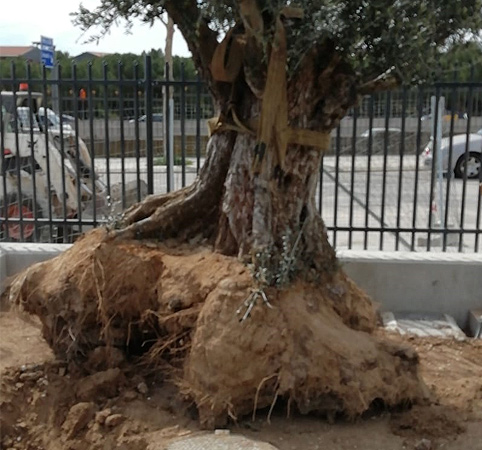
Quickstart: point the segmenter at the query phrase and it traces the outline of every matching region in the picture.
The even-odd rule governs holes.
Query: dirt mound
[[[196,404],[202,424],[207,427],[223,425],[230,418],[237,419],[260,408],[273,407],[278,401],[286,403],[287,411],[314,412],[330,415],[340,413],[353,417],[367,410],[373,402],[393,405],[410,402],[424,395],[423,385],[419,380],[417,355],[407,347],[385,341],[372,334],[376,321],[375,310],[370,300],[340,272],[317,286],[299,282],[284,290],[265,289],[268,304],[262,301],[262,293],[246,321],[239,320],[246,308],[243,304],[255,288],[249,270],[236,259],[213,253],[210,249],[127,242],[105,241],[105,230],[95,230],[76,243],[71,249],[53,260],[33,266],[11,283],[9,299],[40,318],[43,334],[58,358],[79,363],[92,372],[112,369],[125,358],[140,357],[141,362],[166,377],[175,378],[183,393]],[[87,402],[89,394],[80,399]]]
[[[82,369],[59,360],[41,364],[24,365],[20,368],[8,368],[2,374],[0,393],[0,422],[1,436],[0,449],[20,449],[79,450],[87,448],[93,450],[109,449],[146,450],[149,433],[157,429],[164,429],[162,440],[158,438],[157,442],[166,442],[179,435],[180,424],[189,425],[189,420],[175,419],[167,411],[177,407],[180,415],[184,415],[184,410],[170,400],[173,396],[167,387],[163,391],[163,396],[155,395],[147,388],[148,380],[132,373],[124,365],[122,374],[118,368],[100,372],[86,377]]]
[[[245,293],[234,296],[232,286],[218,288],[210,294],[200,315],[192,343],[192,348],[186,363],[185,381],[189,394],[194,398],[199,409],[202,423],[209,427],[223,425],[224,416],[239,417],[256,409],[272,406],[279,400],[286,400],[288,412],[290,408],[305,413],[314,412],[328,414],[343,413],[352,417],[365,412],[376,399],[390,406],[420,397],[421,388],[417,374],[417,355],[409,349],[391,345],[375,340],[369,333],[348,327],[334,309],[335,299],[329,293],[333,286],[315,287],[299,283],[285,291],[267,293],[273,308],[261,307],[254,309],[249,320],[239,324],[235,313]],[[358,327],[367,330],[372,323],[372,311],[365,299],[358,299],[350,311],[359,318]],[[346,291],[344,297],[350,299],[351,293]]]
[[[165,450],[180,438],[199,436],[199,425],[188,403],[182,401],[175,386],[159,380],[158,376],[146,377],[139,375],[139,367],[129,362],[121,352],[109,352],[114,371],[105,362],[107,348],[100,347],[89,356],[90,365],[54,360],[41,339],[36,323],[18,317],[12,312],[0,312],[0,352],[4,369],[0,376],[0,448],[63,450],[67,448],[78,450],[88,449]],[[418,406],[396,413],[377,410],[356,421],[337,420],[330,424],[313,415],[301,416],[294,411],[290,418],[286,419],[286,406],[279,401],[272,410],[270,424],[266,420],[270,408],[258,411],[254,421],[251,416],[230,426],[232,433],[271,443],[281,450],[297,448],[316,448],[373,450],[432,449],[458,450],[468,448],[479,448],[482,437],[480,422],[482,415],[482,362],[480,358],[482,343],[474,340],[459,341],[401,337],[380,332],[387,339],[410,343],[419,352],[421,373],[429,388],[435,388],[433,405]]]

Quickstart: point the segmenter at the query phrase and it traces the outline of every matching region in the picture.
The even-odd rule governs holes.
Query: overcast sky
[[[113,30],[96,45],[96,43],[83,44],[86,38],[79,29],[73,26],[69,14],[78,10],[79,0],[50,0],[46,1],[34,0],[1,0],[0,27],[0,45],[12,46],[16,45],[23,46],[31,45],[33,41],[39,41],[41,35],[52,38],[57,50],[68,52],[73,56],[86,51],[92,51],[110,53],[126,53],[130,52],[138,54],[145,50],[164,48],[165,42],[165,26],[159,21],[154,27],[137,22],[132,29],[132,34],[126,35],[124,24]],[[179,32],[175,32],[173,54],[183,56],[191,56]],[[83,5],[90,8],[100,4],[100,0],[82,0]]]

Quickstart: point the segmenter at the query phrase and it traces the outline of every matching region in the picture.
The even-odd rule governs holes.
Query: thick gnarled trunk
[[[323,222],[316,209],[315,196],[322,153],[319,149],[292,144],[288,146],[282,168],[274,146],[266,149],[260,171],[253,171],[253,163],[257,141],[255,133],[247,128],[243,132],[239,126],[235,131],[221,127],[209,140],[206,163],[193,185],[165,196],[152,196],[125,213],[124,229],[115,232],[117,236],[142,238],[147,237],[189,239],[200,233],[212,239],[216,249],[222,253],[238,256],[245,260],[253,260],[260,268],[271,272],[271,279],[283,264],[290,274],[301,269],[314,280],[324,271],[333,272],[337,268],[335,253],[329,244]],[[290,96],[290,104],[293,111],[292,122],[300,128],[309,124],[313,127],[313,121],[316,114],[325,119],[325,127],[321,128],[326,134],[338,122],[343,110],[334,111],[328,107],[323,111],[318,106],[320,102],[326,105],[335,104],[330,97],[308,101],[296,91],[301,86],[309,87],[315,82],[313,66],[309,66],[305,71],[305,76],[293,80],[292,87],[294,94]],[[241,122],[247,124],[259,121],[261,102],[241,78],[231,96],[231,102],[223,104],[220,109],[227,122],[231,119],[225,112],[234,109]],[[346,95],[347,88],[339,90]]]
[[[293,265],[295,259],[302,259],[304,267],[313,269],[334,268],[335,255],[327,240],[322,221],[316,209],[315,198],[321,154],[317,150],[293,146],[288,151],[284,171],[280,172],[276,166],[272,154],[268,153],[265,157],[265,170],[259,175],[252,174],[253,152],[256,139],[246,134],[239,134],[236,139],[225,183],[225,191],[221,207],[221,218],[216,247],[227,254],[237,252],[238,256],[258,256],[265,260],[270,256],[271,269],[276,270],[276,266],[282,263],[282,259],[290,258]]]

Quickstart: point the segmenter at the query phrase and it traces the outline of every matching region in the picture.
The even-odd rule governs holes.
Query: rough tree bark
[[[255,130],[240,131],[222,131],[211,136],[207,151],[207,162],[195,183],[190,187],[166,196],[150,197],[126,212],[122,229],[112,233],[117,237],[189,237],[200,232],[212,239],[217,250],[227,254],[253,257],[258,264],[261,256],[270,254],[274,271],[281,261],[283,252],[298,255],[298,268],[315,277],[318,271],[337,271],[335,253],[329,244],[324,226],[315,206],[315,194],[321,157],[319,149],[289,144],[282,168],[273,148],[268,148],[264,157],[263,170],[254,174],[252,170],[256,140]],[[348,109],[357,102],[356,76],[338,57],[331,42],[325,40],[308,52],[298,69],[287,83],[289,125],[296,128],[328,132],[335,128]],[[212,33],[202,22],[196,21],[200,33],[208,37],[201,41],[186,29],[188,13],[180,17],[175,5],[168,3],[166,8],[185,36],[201,72],[211,88],[221,115],[226,122],[232,122],[234,117],[243,124],[251,123],[260,117],[263,93],[266,81],[266,64],[263,65],[263,49],[254,34],[247,33],[246,49],[243,60],[243,68],[232,83],[217,82],[209,68],[217,44],[212,39]],[[257,20],[247,17],[245,29],[254,27]]]

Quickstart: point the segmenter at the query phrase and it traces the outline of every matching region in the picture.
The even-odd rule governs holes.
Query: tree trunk
[[[257,176],[252,174],[253,154],[255,138],[246,134],[237,134],[224,186],[225,190],[221,207],[221,216],[216,244],[216,248],[224,253],[237,254],[242,257],[246,255],[256,256],[260,264],[270,263],[270,270],[279,270],[282,264],[294,264],[294,259],[298,260],[298,266],[302,262],[304,268],[319,270],[325,269],[332,270],[335,266],[335,257],[333,249],[329,245],[323,223],[316,209],[315,198],[321,155],[320,151],[293,145],[288,149],[284,170],[276,166],[274,155],[269,153],[265,157],[265,170]]]
[[[280,166],[274,150],[269,148],[264,157],[263,170],[256,174],[252,170],[256,138],[253,133],[238,131],[218,131],[209,139],[206,163],[193,185],[165,196],[151,196],[125,213],[125,229],[115,232],[120,237],[178,237],[188,239],[201,232],[215,243],[216,250],[225,254],[236,255],[244,259],[252,259],[258,269],[264,271],[268,284],[279,284],[288,281],[300,269],[313,280],[318,278],[323,271],[333,272],[337,268],[335,253],[328,242],[325,228],[316,208],[315,195],[318,181],[321,153],[318,149],[289,144],[283,168]],[[234,107],[241,121],[247,123],[260,116],[261,102],[251,91],[247,84],[241,79],[233,90],[230,101],[220,106],[222,113]],[[301,124],[308,122],[317,104],[300,104],[293,95],[293,108],[296,113],[293,122]],[[305,77],[304,84],[310,85]]]

